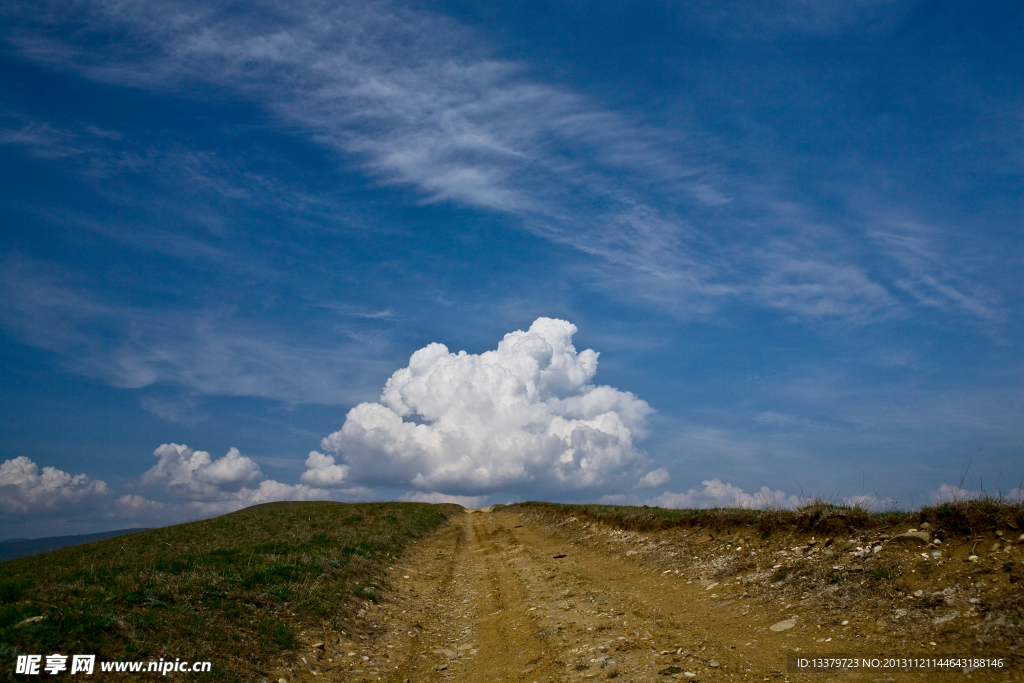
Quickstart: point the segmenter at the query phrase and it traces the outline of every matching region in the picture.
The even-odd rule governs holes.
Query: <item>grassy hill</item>
[[[295,646],[297,631],[323,628],[325,624],[343,621],[357,601],[376,600],[381,590],[382,569],[411,541],[434,530],[450,516],[463,512],[459,506],[416,503],[345,504],[329,502],[267,503],[214,519],[147,531],[36,556],[0,563],[0,660],[5,678],[11,679],[17,654],[97,654],[97,660],[207,660],[213,662],[213,673],[201,675],[204,680],[256,680],[286,651]]]

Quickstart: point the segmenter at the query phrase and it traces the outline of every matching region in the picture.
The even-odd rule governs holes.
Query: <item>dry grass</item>
[[[951,536],[971,536],[1003,528],[1024,529],[1024,504],[993,498],[984,498],[951,502],[918,510],[873,512],[863,507],[839,504],[813,499],[795,510],[782,508],[753,509],[747,508],[674,509],[588,504],[561,504],[541,502],[526,502],[517,505],[539,512],[591,521],[630,531],[654,531],[673,528],[696,528],[721,533],[740,528],[752,528],[766,538],[775,534],[794,532],[827,536],[849,536],[864,531],[901,525],[916,526],[923,522],[929,522]]]
[[[210,520],[163,528],[0,564],[0,653],[6,678],[11,679],[16,654],[96,654],[98,660],[150,660],[162,658],[212,661],[214,672],[203,680],[259,680],[272,663],[297,645],[297,631],[347,623],[348,614],[357,601],[376,600],[382,590],[383,567],[411,540],[429,533],[452,515],[462,513],[459,506],[416,503],[356,504],[314,502],[265,504]],[[24,619],[38,615],[46,617],[41,622],[19,625]]]
[[[1012,502],[994,497],[977,499],[952,501],[935,506],[923,508],[920,513],[921,521],[926,521],[957,536],[973,536],[1007,528],[1019,532],[1024,529],[1024,503]]]

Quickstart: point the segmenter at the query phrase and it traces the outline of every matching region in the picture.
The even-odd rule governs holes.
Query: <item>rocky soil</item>
[[[1024,534],[1009,528],[985,537],[951,538],[940,529],[883,528],[852,538],[823,538],[782,531],[765,538],[752,529],[736,528],[723,535],[698,529],[631,532],[561,514],[515,507],[467,511],[391,566],[380,602],[366,602],[353,618],[325,622],[322,632],[302,632],[303,652],[287,661],[267,680],[304,681],[616,681],[1024,681],[1024,565]],[[882,669],[817,672],[790,672],[786,656],[837,655],[920,657],[970,654],[1002,657],[1004,668]]]

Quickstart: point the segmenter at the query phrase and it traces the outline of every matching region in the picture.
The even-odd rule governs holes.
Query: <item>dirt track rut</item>
[[[522,513],[507,509],[499,511],[470,511],[421,543],[390,571],[391,593],[380,605],[367,604],[359,617],[378,635],[360,640],[348,633],[307,658],[308,670],[291,671],[288,680],[375,681],[521,681],[530,682],[593,680],[632,681],[785,681],[1022,680],[1018,673],[935,674],[870,672],[787,674],[786,655],[791,652],[911,652],[919,643],[901,642],[873,622],[824,628],[786,605],[751,599],[741,583],[698,581],[631,556],[628,544],[615,553],[597,544],[586,543]],[[780,633],[768,627],[793,616],[797,625]]]

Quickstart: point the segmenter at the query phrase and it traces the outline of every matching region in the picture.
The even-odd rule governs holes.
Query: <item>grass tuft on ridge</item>
[[[411,540],[424,536],[463,510],[460,506],[419,503],[385,503],[283,502],[255,506],[217,518],[138,533],[0,564],[0,656],[6,678],[11,679],[17,654],[97,654],[97,661],[176,659],[213,662],[213,673],[200,676],[205,680],[255,680],[285,652],[297,646],[297,632],[344,624],[358,601],[376,600],[383,587],[383,569]],[[24,624],[24,620],[43,615],[42,621]]]

